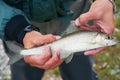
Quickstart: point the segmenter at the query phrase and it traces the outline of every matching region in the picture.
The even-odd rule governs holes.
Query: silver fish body
[[[70,62],[71,61],[73,56],[76,53],[74,52],[79,52],[88,50],[97,48],[101,47],[114,45],[118,43],[118,40],[114,36],[103,33],[87,31],[79,31],[81,30],[77,27],[76,27],[74,23],[70,23],[66,29],[62,32],[61,36],[66,35],[68,35],[63,37],[62,38],[51,43],[47,44],[47,46],[50,46],[52,54],[53,55],[54,55],[54,51],[59,49],[61,50],[60,53],[60,58],[61,58],[65,59],[66,63]],[[42,46],[29,49],[24,49],[22,45],[14,41],[5,41],[5,45],[7,48],[8,53],[11,53],[7,56],[9,56],[9,60],[8,64],[12,64],[18,61],[25,56],[32,55],[39,55],[43,54],[43,50],[46,45],[44,45]],[[3,67],[5,66],[3,65],[2,65]]]
[[[84,31],[80,31],[73,33],[61,38],[61,39],[55,41],[49,44],[46,45],[49,46],[50,46],[52,53],[54,53],[54,51],[59,49],[61,50],[60,53],[60,58],[66,59],[65,60],[67,63],[71,61],[72,57],[75,52],[79,52],[88,50],[102,47],[109,46],[117,44],[118,40],[117,42],[116,36],[115,38],[114,36],[103,33],[98,32]],[[47,46],[45,45],[43,46],[42,46],[34,48],[23,50],[20,51],[20,55],[26,56],[31,55],[41,55],[43,52],[44,46]],[[51,54],[53,55],[55,54]]]

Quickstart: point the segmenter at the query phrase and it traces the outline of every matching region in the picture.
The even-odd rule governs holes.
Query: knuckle
[[[33,39],[31,44],[32,44],[36,46],[37,42],[38,39]]]
[[[45,70],[46,69],[49,69],[56,64],[52,63],[54,62],[52,61],[49,62],[44,65]]]
[[[41,63],[43,64],[50,58],[47,56],[40,59],[42,60]]]
[[[47,70],[47,69],[51,68],[48,66],[44,66],[43,68]]]
[[[45,62],[43,61],[41,61],[37,64],[40,66],[45,64]]]
[[[41,38],[39,39],[40,38],[35,38],[32,43],[36,46],[38,45],[42,45],[44,43],[42,39]]]
[[[56,64],[58,62],[58,58],[55,58],[54,61]]]
[[[53,59],[54,63],[57,63],[59,60],[57,56],[56,55]]]

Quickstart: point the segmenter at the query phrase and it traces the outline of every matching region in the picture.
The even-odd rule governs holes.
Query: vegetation
[[[119,0],[115,0],[115,2],[117,6],[118,11],[120,11],[120,1]]]

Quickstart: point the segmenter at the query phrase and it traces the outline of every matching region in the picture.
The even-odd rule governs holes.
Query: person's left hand
[[[113,11],[113,7],[112,3],[108,0],[95,0],[97,1],[93,2],[88,12],[81,15],[75,20],[75,26],[76,24],[79,28],[80,26],[80,29],[85,30],[95,31],[107,33],[108,34],[112,34],[114,30],[114,20]],[[96,54],[100,52],[106,48],[97,48],[99,49],[90,50],[85,52],[84,54],[87,55],[91,55]],[[91,26],[87,24],[89,21],[93,21],[94,24]]]

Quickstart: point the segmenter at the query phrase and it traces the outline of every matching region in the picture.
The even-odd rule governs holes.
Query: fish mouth
[[[119,43],[120,43],[120,41],[119,40],[115,40],[111,42],[110,41],[110,45],[115,45]]]

